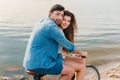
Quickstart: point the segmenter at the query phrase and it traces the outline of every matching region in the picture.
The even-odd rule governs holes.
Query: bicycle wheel
[[[86,67],[86,71],[85,80],[100,80],[100,75],[98,70],[95,66],[91,65],[87,65]]]

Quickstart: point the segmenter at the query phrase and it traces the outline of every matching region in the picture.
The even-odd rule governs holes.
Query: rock
[[[0,80],[28,80],[28,78],[22,75],[14,75],[12,76],[6,76],[0,77]]]
[[[5,80],[11,80],[11,78],[9,77],[3,77],[0,79]]]
[[[120,78],[120,76],[116,75],[112,74],[114,75],[112,75],[109,77],[116,78]]]

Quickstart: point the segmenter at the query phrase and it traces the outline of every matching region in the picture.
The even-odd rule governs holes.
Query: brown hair
[[[49,12],[60,11],[64,11],[65,8],[61,5],[59,4],[55,4],[57,5],[53,5]]]
[[[74,43],[74,32],[77,28],[77,25],[75,17],[73,13],[67,10],[64,11],[64,16],[70,16],[71,17],[70,26],[69,24],[68,28],[64,29],[63,31],[65,35],[66,38],[73,43]],[[63,50],[65,53],[69,53],[68,50],[67,51],[64,47]]]

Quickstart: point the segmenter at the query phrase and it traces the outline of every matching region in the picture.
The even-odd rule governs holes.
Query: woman
[[[61,24],[61,28],[63,31],[65,35],[65,36],[69,41],[74,42],[74,30],[77,29],[76,21],[74,16],[73,13],[70,12],[66,10],[65,12],[64,10],[64,16],[63,20]],[[76,79],[74,80],[84,80],[84,78],[86,67],[85,61],[82,57],[78,55],[79,56],[75,57],[71,56],[72,57],[68,56],[65,56],[64,60],[64,64],[65,63],[71,66],[74,70]],[[67,54],[70,52],[68,51],[64,48],[63,47],[63,52],[67,53]],[[60,79],[64,76],[62,74],[64,73],[61,73],[60,78]],[[87,54],[86,52],[85,55]]]
[[[61,51],[61,46],[65,48],[69,51],[77,54],[82,55],[82,51],[81,51],[78,49],[76,47],[73,43],[66,39],[65,35],[64,37],[64,33],[58,24],[59,25],[60,25],[63,19],[64,13],[64,7],[62,5],[56,4],[50,9],[49,13],[49,17],[45,19],[43,19],[36,24],[33,30],[29,40],[28,43],[25,53],[24,62],[23,60],[23,65],[27,72],[27,73],[31,74],[32,73],[34,80],[38,80],[38,73],[42,74],[48,74],[52,75],[61,74],[61,76],[59,80],[70,80],[71,78],[74,74],[76,70],[77,70],[79,73],[81,69],[77,67],[73,67],[77,65],[73,64],[72,66],[70,59],[69,62],[67,59],[63,60],[63,59],[59,53],[59,48]],[[78,58],[82,59],[79,57],[78,57]],[[74,69],[77,68],[79,69]],[[77,77],[79,77],[78,75]]]

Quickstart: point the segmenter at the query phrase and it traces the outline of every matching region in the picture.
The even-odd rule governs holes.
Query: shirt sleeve
[[[63,31],[57,26],[51,26],[49,30],[49,34],[48,34],[50,38],[56,41],[57,42],[59,42],[57,43],[61,45],[69,51],[69,52],[73,52],[76,48],[76,47],[73,43],[66,39],[66,37],[64,35]]]

